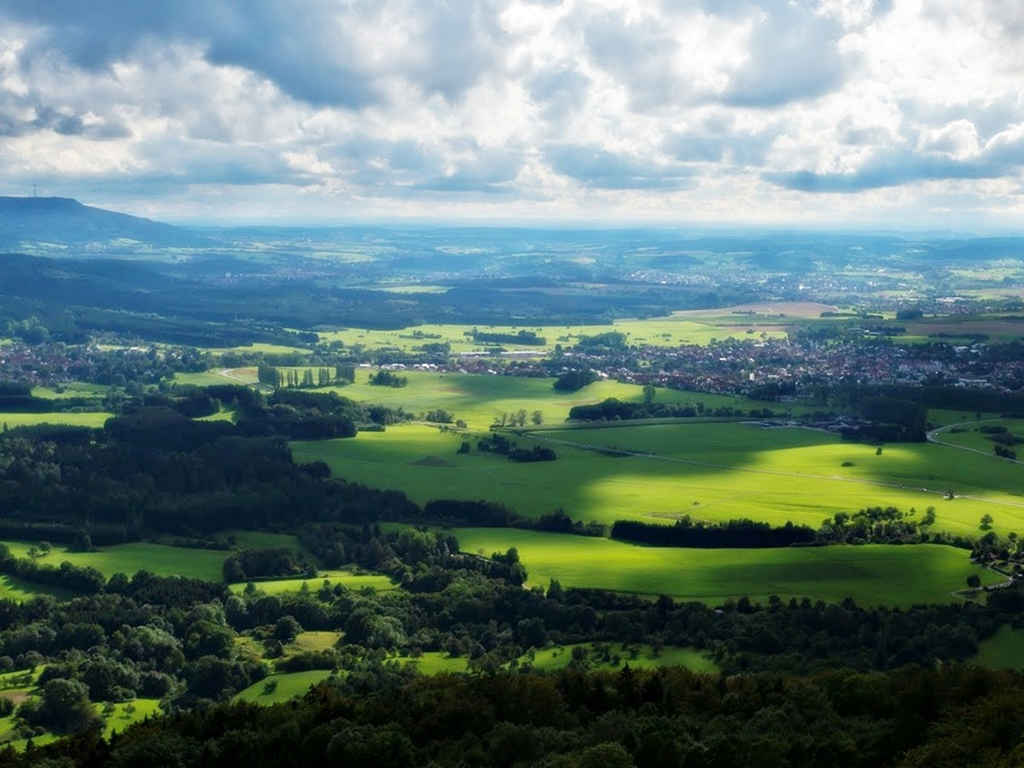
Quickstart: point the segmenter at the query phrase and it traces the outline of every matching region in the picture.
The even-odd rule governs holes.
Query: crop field
[[[354,574],[349,571],[324,571],[315,578],[306,579],[302,578],[272,580],[253,582],[254,588],[268,595],[299,592],[304,588],[314,592],[318,590],[326,583],[331,587],[340,584],[353,591],[369,588],[379,592],[396,589],[396,585],[386,576],[378,574]],[[246,589],[248,583],[234,583],[229,586],[232,591],[240,593]]]
[[[1003,625],[995,635],[983,641],[980,645],[978,653],[972,661],[980,666],[996,669],[1019,669],[1024,668],[1024,630],[1014,628],[1008,625]]]
[[[254,366],[245,368],[225,369],[210,369],[204,372],[194,373],[180,372],[176,373],[173,380],[175,384],[197,386],[201,387],[208,386],[220,386],[228,384],[241,385],[257,384],[257,370]]]
[[[487,554],[515,546],[528,573],[528,584],[546,586],[554,578],[565,587],[583,587],[652,595],[667,594],[675,598],[716,604],[746,595],[763,601],[773,594],[782,598],[799,597],[837,602],[849,597],[865,605],[909,606],[916,603],[953,601],[951,592],[964,588],[967,576],[976,572],[986,584],[1000,581],[996,575],[972,565],[966,551],[938,545],[880,545],[761,549],[691,549],[640,547],[607,539],[508,529],[463,528],[453,530],[462,550]]]
[[[358,369],[355,384],[342,387],[332,387],[312,390],[318,392],[334,391],[355,401],[403,408],[412,413],[420,413],[439,408],[444,409],[474,428],[486,430],[500,414],[524,409],[529,413],[539,409],[546,426],[564,423],[572,406],[596,403],[612,397],[625,401],[642,401],[643,392],[642,386],[609,380],[595,382],[576,392],[559,392],[553,389],[553,379],[471,374],[434,373],[414,371],[401,372],[408,380],[407,386],[399,388],[369,385],[370,371]],[[779,409],[779,405],[745,398],[658,388],[656,394],[656,402],[692,404],[703,402],[706,408],[730,407],[746,409],[772,407]]]
[[[42,424],[49,424],[101,428],[113,414],[104,412],[56,412],[28,413],[17,412],[13,413],[0,413],[0,425],[5,425],[11,429],[24,426],[34,426]]]
[[[335,476],[381,488],[402,490],[420,504],[436,498],[483,499],[504,503],[521,515],[534,517],[562,508],[575,519],[609,524],[620,518],[669,523],[685,514],[699,520],[756,519],[779,525],[791,521],[817,528],[826,517],[871,506],[895,506],[904,510],[935,508],[937,530],[976,535],[982,515],[992,515],[997,532],[1024,531],[1024,473],[1018,465],[936,444],[887,444],[879,456],[874,446],[843,441],[829,433],[803,428],[767,428],[745,423],[677,423],[662,425],[530,432],[516,441],[528,448],[535,439],[556,450],[559,457],[555,462],[519,463],[475,449],[466,455],[456,453],[465,436],[422,425],[392,426],[384,433],[363,433],[354,439],[292,443],[296,461],[326,460]],[[950,488],[958,498],[943,498]]]
[[[231,354],[260,353],[274,355],[297,354],[307,354],[311,351],[307,348],[303,347],[256,342],[246,346],[230,347],[206,347],[200,348],[203,352],[208,352],[212,354]]]
[[[35,560],[38,562],[58,566],[65,560],[76,566],[93,566],[107,577],[119,572],[130,576],[140,570],[145,570],[160,576],[171,576],[176,575],[216,582],[222,581],[222,565],[229,553],[222,551],[184,548],[158,544],[135,542],[106,547],[93,552],[70,552],[59,546],[54,546],[50,553]],[[32,543],[4,541],[15,557],[26,558]]]
[[[780,317],[771,318],[769,327],[763,327],[765,318],[727,314],[729,310],[717,310],[714,317],[694,319],[679,315],[645,319],[626,319],[598,325],[518,326],[483,326],[444,324],[428,324],[392,331],[351,328],[335,331],[319,332],[321,342],[341,341],[346,347],[362,346],[368,349],[391,348],[412,351],[428,343],[448,343],[453,353],[460,354],[485,352],[488,346],[500,346],[509,351],[546,353],[559,344],[566,346],[574,345],[581,336],[592,336],[608,332],[619,332],[626,335],[628,344],[656,346],[705,345],[716,339],[760,337],[763,332],[767,337],[783,338],[787,334],[778,324]],[[531,345],[512,342],[490,345],[478,342],[470,335],[475,328],[484,333],[516,334],[521,331],[529,331],[545,339],[545,345]]]
[[[955,337],[962,337],[974,334],[984,334],[994,341],[1006,341],[1024,337],[1024,320],[995,316],[967,316],[960,320],[948,317],[936,318],[927,318],[920,321],[900,322],[906,329],[906,335],[911,336],[928,337],[934,334],[944,334]],[[901,336],[894,339],[900,340]]]

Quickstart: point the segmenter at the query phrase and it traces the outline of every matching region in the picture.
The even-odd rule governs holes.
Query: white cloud
[[[409,0],[313,0],[301,9],[279,0],[239,4],[190,0],[167,6],[115,0],[7,0],[0,9],[0,192],[23,193],[36,181],[43,190],[168,218],[329,219],[342,209],[349,215],[628,220],[875,221],[948,222],[952,208],[974,222],[1013,222],[1021,209],[1024,114],[1024,16],[1015,0],[616,0],[469,0],[457,4]]]

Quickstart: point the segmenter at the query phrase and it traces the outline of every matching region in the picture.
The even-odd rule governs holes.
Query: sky
[[[0,194],[58,195],[165,220],[185,222],[326,223],[370,219],[410,219],[427,221],[630,223],[1024,230],[1024,2],[1013,0],[308,0],[175,0],[0,0]]]

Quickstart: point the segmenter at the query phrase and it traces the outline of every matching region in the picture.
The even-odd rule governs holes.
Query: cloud
[[[778,134],[778,130],[772,127],[766,127],[758,130],[742,131],[735,128],[731,120],[717,116],[706,120],[694,130],[668,133],[662,144],[664,151],[679,161],[688,162],[720,163],[739,166],[761,166],[765,162],[766,156]]]
[[[1013,194],[1024,175],[1024,99],[1020,90],[1022,15],[1015,0],[975,0],[922,4],[868,0],[449,0],[310,0],[297,6],[284,0],[143,2],[131,0],[5,0],[0,3],[0,189],[17,193],[36,180],[45,188],[128,206],[154,216],[206,205],[279,219],[313,210],[433,216],[438,212],[524,212],[541,217],[674,219],[682,209],[707,218],[857,217],[883,215],[879,206],[900,201],[900,215],[945,216],[955,194],[1018,222],[1024,202]],[[779,195],[778,188],[844,195]],[[899,195],[861,194],[901,186]]]
[[[237,3],[184,0],[174,3],[115,0],[47,0],[9,0],[2,11],[15,21],[43,28],[33,53],[58,49],[76,66],[97,71],[134,56],[160,39],[200,45],[209,63],[242,67],[267,78],[290,95],[309,103],[358,109],[386,101],[390,80],[400,81],[456,101],[486,73],[498,67],[504,41],[495,6],[490,0],[468,0],[458,3],[419,4],[411,0],[355,0],[342,4],[324,0],[309,0],[298,9],[290,3],[261,0]]]
[[[545,157],[555,171],[576,180],[585,186],[606,189],[660,189],[664,190],[681,189],[692,185],[693,170],[684,166],[649,162],[628,154],[612,152],[596,147],[567,144],[549,147],[545,152]]]
[[[753,17],[747,60],[730,75],[729,84],[720,97],[727,105],[762,108],[775,107],[797,101],[814,99],[840,88],[849,76],[855,63],[854,56],[839,51],[838,42],[844,30],[837,20],[819,14],[807,3],[776,3],[771,10]]]
[[[820,193],[852,193],[925,181],[974,179],[989,179],[1010,175],[1012,168],[983,160],[959,161],[944,155],[919,155],[908,153],[887,153],[873,159],[855,171],[840,173],[817,173],[809,171],[783,172],[767,172],[762,175],[764,179],[779,186],[796,191]]]

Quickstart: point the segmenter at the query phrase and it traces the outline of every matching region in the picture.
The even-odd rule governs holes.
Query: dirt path
[[[243,384],[250,385],[252,382],[247,379],[239,377],[232,372],[236,369],[219,369],[218,374],[225,378],[242,383]]]

